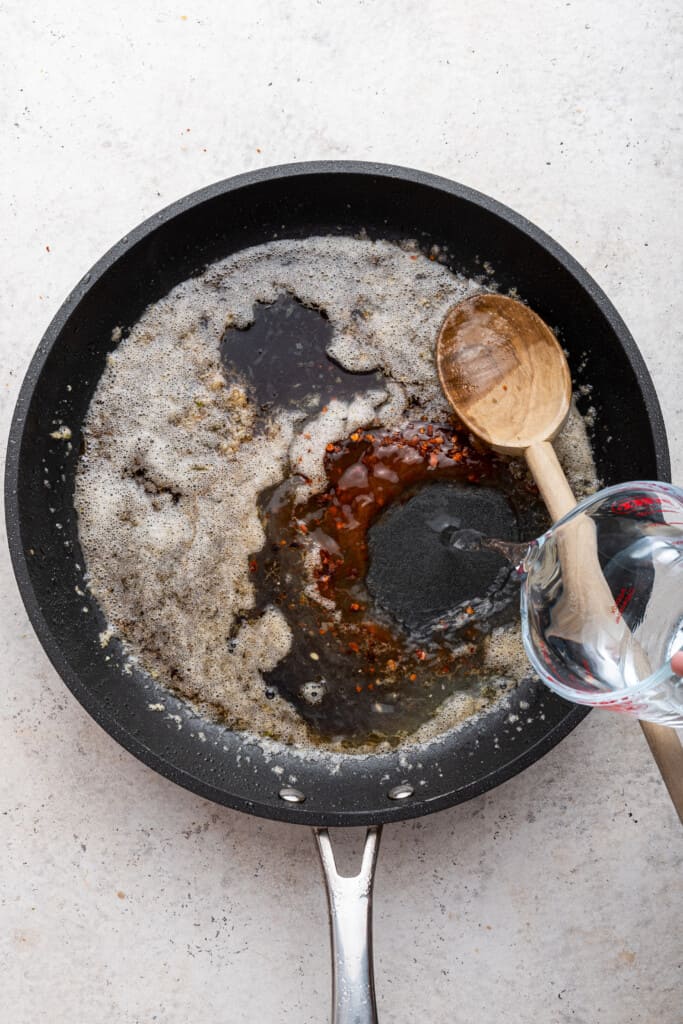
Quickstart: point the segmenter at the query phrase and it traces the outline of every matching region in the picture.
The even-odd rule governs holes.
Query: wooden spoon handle
[[[554,522],[561,518],[575,507],[576,499],[571,489],[551,443],[546,441],[537,443],[525,450],[525,456],[530,470],[538,487],[544,502]]]
[[[659,769],[679,818],[683,825],[683,748],[675,730],[660,724],[641,720],[640,724],[654,759]]]
[[[595,534],[591,523],[586,522],[567,532],[560,545],[560,558],[578,623],[588,621],[590,616],[603,617],[610,614],[613,598],[601,571],[594,540]],[[529,468],[553,520],[559,520],[575,506],[576,501],[552,446],[549,442],[540,442],[526,449],[525,454]],[[679,817],[683,824],[683,748],[674,729],[665,726],[640,720],[641,727]]]

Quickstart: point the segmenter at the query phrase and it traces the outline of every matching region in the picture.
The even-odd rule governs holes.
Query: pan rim
[[[5,476],[5,516],[10,554],[19,592],[36,635],[54,668],[88,714],[123,747],[155,771],[201,796],[230,807],[262,817],[309,825],[368,825],[419,817],[480,795],[519,773],[558,743],[590,712],[589,708],[568,705],[567,714],[541,740],[510,761],[472,783],[420,801],[392,803],[382,809],[320,813],[302,805],[256,803],[214,787],[185,770],[172,765],[123,727],[107,710],[70,667],[36,597],[22,543],[18,496],[20,454],[26,417],[40,374],[63,328],[84,296],[109,269],[150,233],[180,215],[212,199],[254,184],[302,176],[338,174],[386,178],[433,188],[495,214],[547,251],[576,281],[591,298],[619,340],[624,356],[637,378],[643,402],[652,431],[658,479],[670,480],[669,454],[662,413],[646,364],[626,325],[602,289],[567,251],[530,221],[498,201],[467,186],[430,173],[394,165],[361,161],[313,161],[271,166],[237,175],[214,183],[178,199],[122,237],[89,270],[67,296],[49,324],[29,364],[18,395],[8,437]]]

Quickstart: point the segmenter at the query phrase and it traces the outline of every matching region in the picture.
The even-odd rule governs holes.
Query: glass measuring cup
[[[556,693],[576,703],[616,710],[666,725],[683,726],[683,678],[672,671],[671,656],[683,648],[683,490],[659,482],[633,482],[604,489],[580,503],[529,547],[517,570],[524,576],[521,595],[522,634],[527,655],[540,678]]]

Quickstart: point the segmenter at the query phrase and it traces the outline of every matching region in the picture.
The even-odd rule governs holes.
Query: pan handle
[[[329,908],[332,955],[332,1024],[378,1024],[374,983],[372,937],[372,900],[374,875],[381,834],[381,826],[367,829],[360,872],[352,877],[341,876],[337,870],[330,835],[327,829],[314,829],[325,881]]]

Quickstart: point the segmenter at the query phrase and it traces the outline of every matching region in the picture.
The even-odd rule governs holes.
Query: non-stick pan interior
[[[125,671],[116,641],[102,648],[98,635],[106,627],[102,614],[83,587],[83,566],[72,499],[82,420],[110,349],[114,326],[133,324],[146,306],[205,265],[244,247],[283,237],[366,232],[373,238],[416,239],[424,246],[446,246],[452,268],[479,276],[486,261],[502,289],[514,288],[560,334],[577,384],[592,384],[589,403],[595,406],[594,451],[604,484],[639,478],[668,479],[669,465],[661,417],[652,385],[630,335],[601,291],[570,257],[537,229],[489,199],[441,179],[401,169],[363,164],[316,164],[274,168],[220,183],[177,203],[124,238],[77,286],[47,331],[24,382],[11,433],[6,478],[8,530],[15,569],[26,606],[43,646],[69,687],[97,721],[131,751],[165,775],[207,797],[250,812],[310,824],[368,824],[426,813],[482,793],[537,759],[581,720],[586,710],[568,705],[533,680],[513,694],[509,702],[428,746],[367,757],[304,754],[274,746],[268,750],[200,716],[137,669]],[[61,423],[72,429],[71,445],[50,436]],[[300,792],[304,802],[288,802],[280,794],[284,787]],[[397,800],[391,790],[405,782],[409,795]]]

